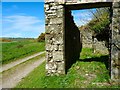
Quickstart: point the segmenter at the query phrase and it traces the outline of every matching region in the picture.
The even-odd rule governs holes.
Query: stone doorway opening
[[[80,39],[82,43],[82,47],[85,48],[92,48],[94,53],[101,53],[106,54],[110,53],[108,51],[109,46],[110,26],[111,22],[110,9],[109,7],[105,7],[103,8],[99,8],[87,9],[77,10],[73,10],[71,11],[74,21],[80,32]]]
[[[83,1],[75,2],[54,2],[50,0],[46,0],[45,5],[45,18],[46,22],[45,24],[46,32],[45,36],[46,48],[46,75],[58,75],[65,74],[65,73],[70,66],[72,62],[71,59],[78,58],[79,58],[81,50],[82,50],[81,43],[79,40],[80,39],[79,37],[80,35],[78,27],[75,24],[73,20],[73,18],[70,11],[73,10],[87,9],[94,8],[106,7],[110,7],[111,9],[110,14],[111,12],[111,23],[112,21],[111,28],[109,40],[110,42],[109,46],[110,52],[110,60],[111,68],[110,66],[111,75],[111,79],[117,82],[119,81],[120,77],[120,54],[120,18],[119,20],[120,14],[120,0],[114,0],[110,1],[106,0],[99,0],[95,1],[93,0],[82,2]],[[72,30],[72,29],[75,29],[73,33]],[[73,48],[74,47],[76,48]]]
[[[111,8],[112,4],[110,3],[104,6],[95,6],[91,7],[91,6],[86,8],[81,6],[80,5],[79,9],[74,7],[75,6],[71,6],[71,8],[67,6],[65,8],[65,61],[66,74],[68,70],[77,60],[83,61],[86,60],[85,62],[88,61],[88,62],[93,60],[94,61],[104,62],[105,65],[107,70],[109,71],[109,75],[110,75],[111,61],[111,54],[110,56],[111,50],[111,41],[110,43],[111,37],[111,30],[110,25],[112,22],[112,10]],[[94,15],[96,10],[98,9],[104,9],[109,10],[108,17],[109,24],[107,25],[106,26],[104,30],[106,30],[105,34],[103,31],[100,35],[94,35],[94,32],[88,27],[87,26],[89,24],[90,20],[87,21],[86,26],[81,26],[78,25],[78,21],[75,21],[75,17],[73,13],[78,10],[80,11],[84,10],[85,11],[90,10],[92,15]],[[103,55],[100,57],[94,57],[88,55],[87,55],[86,59],[80,58],[83,56],[79,53],[82,53],[82,49],[86,49],[84,48],[91,49],[92,53],[93,56],[94,56],[95,53],[100,53]],[[79,14],[85,14],[80,12]],[[101,13],[102,12],[98,12],[97,10],[97,13]],[[81,22],[80,18],[79,21],[80,22]],[[104,38],[103,40],[103,36],[105,36]],[[78,20],[77,18],[76,20]],[[85,20],[85,17],[84,18]]]

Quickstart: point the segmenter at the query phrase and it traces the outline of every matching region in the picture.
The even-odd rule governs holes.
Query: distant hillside
[[[5,42],[17,41],[28,40],[35,40],[35,38],[15,38],[3,37],[4,38],[0,38],[0,41]]]
[[[3,38],[0,38],[0,42],[12,42],[12,40]]]

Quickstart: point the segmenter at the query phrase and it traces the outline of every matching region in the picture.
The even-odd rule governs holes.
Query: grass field
[[[37,42],[33,40],[20,40],[22,41],[8,42],[4,42],[0,44],[1,46],[2,44],[2,63],[5,64],[11,62],[11,61],[19,59],[33,54],[38,52],[46,50],[45,49],[45,43],[43,42]]]
[[[108,69],[107,71],[106,66],[104,62],[104,61],[108,59],[106,55],[96,54],[92,54],[92,50],[87,48],[85,48],[82,50],[81,57],[76,63],[74,63],[66,75],[58,76],[50,76],[52,77],[45,76],[45,62],[40,66],[38,67],[20,82],[15,88],[118,88],[118,85],[113,83],[110,81],[110,77],[108,73]]]

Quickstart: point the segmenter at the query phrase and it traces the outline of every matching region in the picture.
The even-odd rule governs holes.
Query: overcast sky
[[[1,37],[23,37],[28,38],[26,37],[36,38],[41,34],[39,33],[45,32],[45,21],[44,4],[44,0],[3,0],[2,3],[2,36],[0,36]],[[91,12],[90,14],[89,10],[74,10],[76,11],[72,11],[72,15],[74,16],[74,20],[77,26],[83,25],[87,23],[87,21],[91,20]],[[25,1],[27,2],[22,2]]]

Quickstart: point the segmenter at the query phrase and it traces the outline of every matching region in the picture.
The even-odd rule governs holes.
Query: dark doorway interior
[[[65,60],[66,60],[65,62],[66,74],[68,70],[73,64],[74,63],[77,61],[86,62],[93,62],[91,61],[101,62],[105,64],[107,70],[108,68],[110,71],[110,60],[111,62],[110,57],[111,45],[109,41],[110,41],[111,37],[111,31],[109,27],[109,24],[106,28],[106,32],[108,33],[104,33],[104,31],[102,35],[105,36],[109,36],[106,39],[108,43],[106,43],[106,45],[108,49],[109,53],[101,56],[99,57],[93,57],[82,59],[81,58],[80,54],[82,50],[83,47],[84,49],[83,45],[82,36],[80,30],[80,28],[76,26],[74,19],[73,21],[74,17],[71,14],[71,10],[73,6],[72,5],[69,9],[66,5],[65,8]],[[99,35],[94,36],[92,35],[92,40],[94,40],[93,38],[95,38],[99,41],[104,41],[103,36],[102,38],[100,33]],[[111,5],[112,7],[111,3],[107,4],[106,3],[107,7],[109,6],[111,10]],[[110,24],[111,22],[111,14],[110,16]],[[92,49],[93,51],[93,46],[95,45],[92,45]],[[89,7],[87,8],[91,8],[93,7]],[[100,7],[100,5],[97,6]],[[94,42],[91,43],[94,44]],[[82,8],[81,6],[80,9]],[[85,10],[85,7],[84,8]]]

